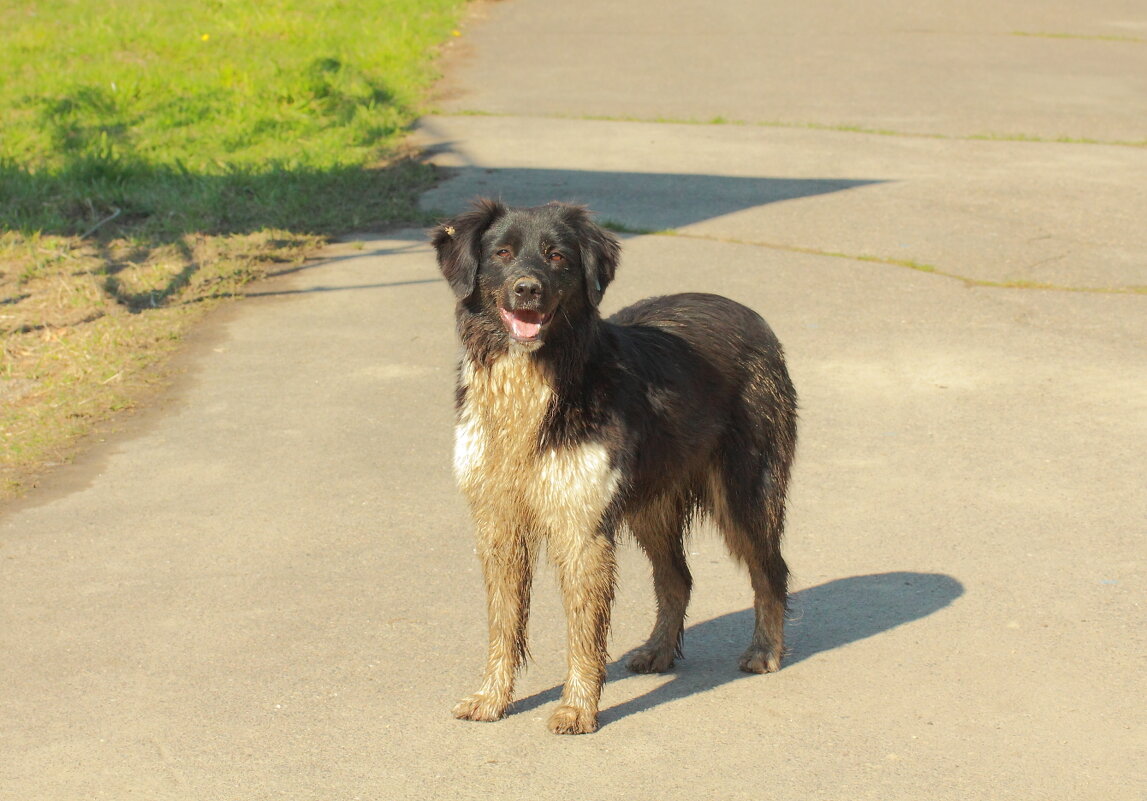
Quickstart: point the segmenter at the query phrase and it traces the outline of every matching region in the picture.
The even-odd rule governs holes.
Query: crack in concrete
[[[637,229],[615,221],[603,221],[606,227],[618,233],[635,235],[677,237],[681,238],[757,247],[786,252],[828,257],[893,266],[963,282],[966,286],[1018,290],[1097,294],[1124,294],[1147,295],[1147,286],[1107,287],[1076,287],[1028,280],[998,281],[975,278],[944,270],[932,265],[913,261],[866,254],[852,254],[802,246],[671,230],[657,230]],[[1037,263],[1042,263],[1064,257],[1059,256]]]

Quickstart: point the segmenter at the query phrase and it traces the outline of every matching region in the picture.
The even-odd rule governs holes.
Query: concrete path
[[[696,585],[683,659],[668,676],[627,676],[620,657],[643,640],[653,616],[647,566],[631,546],[624,548],[601,730],[584,738],[554,738],[543,727],[564,671],[564,626],[551,572],[541,572],[531,629],[533,658],[513,714],[499,724],[462,724],[448,715],[455,698],[473,689],[485,647],[482,593],[465,510],[450,477],[453,361],[452,301],[420,231],[399,231],[334,247],[328,259],[256,289],[194,342],[180,386],[129,435],[107,444],[0,520],[0,799],[703,799],[1142,799],[1147,765],[1145,565],[1147,406],[1147,296],[1130,290],[1147,285],[1147,148],[1122,143],[1147,141],[1147,11],[1133,1],[981,3],[709,3],[510,0],[481,6],[449,60],[440,115],[425,119],[417,135],[447,176],[423,205],[451,214],[479,192],[526,204],[561,198],[586,202],[626,233],[622,269],[605,302],[612,310],[646,295],[693,289],[723,293],[761,310],[785,343],[802,403],[802,430],[786,553],[795,573],[789,659],[780,674],[747,677],[735,668],[750,626],[748,582],[704,527],[689,548]]]

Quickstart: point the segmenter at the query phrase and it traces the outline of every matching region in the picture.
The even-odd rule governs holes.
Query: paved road
[[[1126,290],[1147,285],[1147,148],[1122,143],[1147,141],[1147,11],[1131,0],[884,4],[513,0],[481,6],[449,60],[440,114],[426,119],[416,135],[447,174],[423,205],[450,213],[480,192],[527,204],[558,197],[586,202],[627,231],[623,264],[606,308],[674,290],[718,291],[759,308],[784,340],[802,402],[802,432],[787,550],[795,576],[788,665],[774,676],[744,676],[735,667],[750,626],[748,583],[703,527],[690,546],[696,585],[683,659],[668,676],[626,676],[619,657],[643,640],[653,612],[646,565],[632,547],[624,549],[601,731],[589,737],[555,738],[543,726],[563,673],[563,624],[551,573],[542,572],[532,625],[533,656],[513,715],[496,725],[454,722],[448,710],[478,676],[484,635],[481,589],[464,508],[451,483],[452,303],[420,231],[397,231],[334,247],[328,259],[256,289],[193,342],[182,381],[157,410],[0,519],[0,799],[614,799],[1142,799],[1147,768],[1147,706],[1143,700],[1147,413],[1147,297]]]

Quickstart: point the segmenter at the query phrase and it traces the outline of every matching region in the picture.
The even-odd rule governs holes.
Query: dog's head
[[[557,203],[531,208],[510,208],[497,201],[484,199],[476,201],[472,209],[436,227],[431,234],[440,268],[463,307],[474,314],[496,315],[508,339],[530,349],[540,347],[552,331],[595,310],[616,270],[621,247],[615,237],[592,221],[585,207]]]

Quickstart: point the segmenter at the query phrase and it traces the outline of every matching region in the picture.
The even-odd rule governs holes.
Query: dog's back
[[[755,311],[720,295],[690,293],[645,299],[616,313],[607,321],[617,336],[619,357],[633,386],[626,389],[644,397],[639,403],[618,403],[618,408],[639,408],[630,414],[629,428],[642,433],[639,471],[686,473],[685,465],[727,463],[759,453],[764,463],[790,463],[796,435],[796,396],[785,367],[781,345],[764,320]],[[633,483],[647,487],[653,479],[640,477]]]

